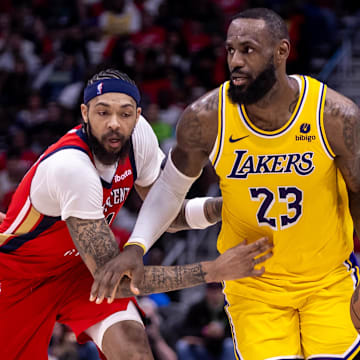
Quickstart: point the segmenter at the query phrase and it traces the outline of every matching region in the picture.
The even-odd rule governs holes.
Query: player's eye
[[[230,47],[226,47],[226,51],[227,51],[229,55],[233,55],[235,51],[234,48]]]
[[[244,48],[244,53],[249,54],[253,53],[254,51],[255,50],[251,47],[247,46]]]

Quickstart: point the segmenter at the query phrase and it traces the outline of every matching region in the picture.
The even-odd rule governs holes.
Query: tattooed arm
[[[111,259],[115,257],[119,254],[119,247],[113,234],[110,228],[103,219],[85,220],[73,217],[69,217],[66,221],[66,223],[73,241],[83,260],[93,275],[105,264]]]
[[[345,180],[348,190],[350,211],[352,216],[357,234],[360,235],[360,111],[358,106],[349,99],[334,91],[329,89],[326,97],[324,113],[324,121],[326,134],[330,145],[336,156],[335,161]]]
[[[143,277],[139,286],[139,295],[145,295],[154,293],[171,291],[190,287],[202,284],[206,282],[219,282],[223,280],[231,280],[251,276],[259,276],[264,272],[264,268],[253,268],[257,265],[263,262],[272,256],[271,250],[272,246],[269,242],[267,238],[262,238],[248,245],[244,242],[228,250],[213,261],[207,261],[189,265],[171,266],[146,266]],[[105,287],[103,282],[97,281],[96,276],[91,292],[91,300],[97,303],[101,303],[105,297],[111,302],[115,298],[134,296],[130,288],[130,279],[126,277],[122,278],[117,272],[117,257],[105,265],[102,270],[104,275],[113,280]],[[117,288],[115,293],[113,288]],[[117,287],[113,286],[118,283]]]
[[[181,116],[177,131],[177,138],[178,142],[168,159],[164,169],[159,177],[150,190],[142,206],[133,232],[124,250],[119,256],[122,260],[117,262],[115,271],[121,275],[128,274],[131,279],[131,284],[134,294],[139,294],[139,287],[144,275],[142,262],[143,250],[148,250],[153,243],[158,239],[176,217],[179,212],[186,194],[192,183],[200,173],[206,163],[214,145],[217,134],[218,100],[218,88],[204,96],[188,107]],[[119,282],[111,283],[110,277],[103,274],[94,280],[95,287],[110,288],[115,292]],[[207,214],[215,217],[213,211],[209,210]],[[213,208],[218,211],[220,206]],[[100,285],[95,284],[100,281]]]
[[[215,143],[217,134],[218,116],[218,89],[215,89],[202,97],[186,108],[178,123],[176,133],[177,139],[177,143],[171,154],[174,164],[180,172],[188,176],[196,176],[206,164]]]
[[[199,174],[201,170],[209,160],[209,155],[213,148],[217,134],[218,100],[218,93],[219,89],[215,89],[206,94],[188,107],[181,116],[178,124],[177,133],[177,137],[178,143],[172,151],[172,159],[177,167],[174,156],[181,161],[188,161],[182,156],[186,153],[186,158],[192,160],[194,169],[195,176]],[[207,220],[213,224],[221,220],[222,197],[207,200],[204,206],[204,214]],[[185,212],[186,200],[185,200],[178,214],[166,231],[171,232],[175,232],[181,230],[186,230],[191,228],[186,221],[185,216]],[[142,187],[135,184],[135,189],[142,200],[144,201],[152,186]],[[178,167],[180,171],[189,176],[188,172],[184,172]],[[188,166],[184,164],[180,166]]]

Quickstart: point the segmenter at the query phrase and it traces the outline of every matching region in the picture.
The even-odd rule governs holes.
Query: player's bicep
[[[82,219],[74,217],[70,217],[66,219],[66,223],[73,241],[83,260],[89,269],[93,274],[102,266],[119,253],[119,248],[115,238],[109,226],[105,223],[104,219]]]
[[[208,161],[211,150],[214,142],[214,138],[213,134],[209,134],[207,129],[205,127],[206,120],[202,118],[203,115],[189,106],[184,112],[178,124],[176,131],[176,136],[177,142],[171,153],[172,160],[176,167],[184,174],[191,177],[197,176]]]
[[[331,148],[336,155],[335,159],[336,163],[342,174],[350,191],[355,192],[360,192],[360,112],[359,107],[350,100],[330,89],[326,97],[324,116],[324,122],[326,134]]]

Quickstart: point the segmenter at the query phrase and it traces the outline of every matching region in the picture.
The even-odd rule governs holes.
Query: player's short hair
[[[277,13],[270,9],[266,8],[251,8],[241,12],[237,14],[232,17],[231,21],[241,18],[252,19],[263,19],[269,31],[275,40],[279,40],[284,39],[290,40],[290,38],[287,26],[285,22]]]
[[[103,70],[95,74],[88,80],[87,85],[88,86],[98,81],[106,79],[120,79],[131,84],[136,86],[136,85],[135,81],[130,78],[127,74],[113,68],[110,68]]]

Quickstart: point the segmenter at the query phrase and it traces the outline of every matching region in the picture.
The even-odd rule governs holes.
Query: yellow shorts
[[[225,308],[231,325],[233,336],[236,358],[240,360],[313,359],[354,359],[360,349],[360,337],[353,326],[350,316],[350,299],[354,289],[354,281],[359,272],[344,267],[344,277],[340,282],[337,274],[335,282],[323,288],[313,287],[306,291],[302,289],[298,295],[285,290],[282,295],[278,294],[279,300],[282,296],[284,301],[276,303],[260,301],[268,296],[265,289],[263,294],[251,299],[243,296],[254,290],[249,288],[247,293],[246,288],[243,283],[235,294],[234,282],[224,282],[224,292],[226,300]]]

